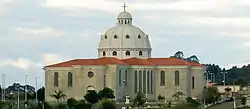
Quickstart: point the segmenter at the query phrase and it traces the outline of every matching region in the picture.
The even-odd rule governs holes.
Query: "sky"
[[[184,52],[185,57],[196,55],[199,59],[201,63],[212,63],[217,64],[223,67],[229,68],[234,65],[241,66],[245,64],[250,64],[250,12],[250,0],[156,0],[71,0],[0,0],[0,73],[6,75],[6,85],[10,85],[14,82],[24,83],[26,73],[28,76],[28,84],[35,85],[35,78],[39,77],[38,83],[39,87],[44,85],[44,75],[43,66],[77,58],[96,58],[98,45],[100,39],[100,35],[110,28],[115,26],[117,15],[121,12],[123,3],[126,2],[127,6],[127,11],[131,13],[133,17],[133,24],[141,29],[148,34],[151,42],[152,49],[152,57],[168,57],[179,51]]]

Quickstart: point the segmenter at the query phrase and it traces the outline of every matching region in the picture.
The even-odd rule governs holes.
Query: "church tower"
[[[148,35],[143,32],[142,30],[137,27],[133,25],[132,15],[126,11],[126,6],[124,3],[124,8],[123,12],[119,13],[118,17],[117,18],[117,22],[115,26],[109,29],[102,35],[101,34],[101,39],[99,44],[98,53],[98,57],[115,57],[119,59],[133,58],[133,57],[146,59],[151,57],[151,47]]]

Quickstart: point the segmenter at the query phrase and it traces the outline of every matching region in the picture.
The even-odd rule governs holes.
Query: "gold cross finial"
[[[124,11],[126,11],[126,7],[127,7],[125,3],[124,4],[122,7],[124,8]]]

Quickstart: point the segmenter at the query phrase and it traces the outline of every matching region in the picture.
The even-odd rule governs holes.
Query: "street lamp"
[[[26,74],[25,77],[25,107],[27,107],[27,82],[28,74]]]
[[[226,84],[226,73],[228,72],[225,71],[220,72],[223,74],[223,83],[225,87]]]
[[[1,91],[2,95],[2,101],[5,101],[5,79],[6,75],[4,74],[2,74],[2,93]]]
[[[38,91],[37,82],[39,78],[40,77],[36,77],[36,91],[35,89],[36,93],[36,103],[38,103],[37,92]]]

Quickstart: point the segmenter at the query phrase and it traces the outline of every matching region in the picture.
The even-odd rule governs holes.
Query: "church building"
[[[151,50],[152,50],[148,34],[147,34],[137,27],[133,25],[132,15],[124,9],[124,11],[119,14],[115,26],[109,29],[101,36],[98,51],[98,58],[92,59],[75,59],[47,66],[44,67],[45,75],[45,97],[46,101],[57,101],[50,96],[56,91],[61,91],[67,95],[67,98],[84,99],[84,95],[90,90],[94,90],[98,91],[106,87],[113,89],[115,93],[116,100],[120,100],[127,95],[132,99],[135,97],[138,92],[144,93],[148,101],[155,101],[159,95],[163,96],[168,100],[173,99],[172,95],[177,91],[181,91],[188,97],[196,97],[201,94],[204,86],[204,73],[205,69],[204,66],[198,63],[175,58],[151,58]]]

